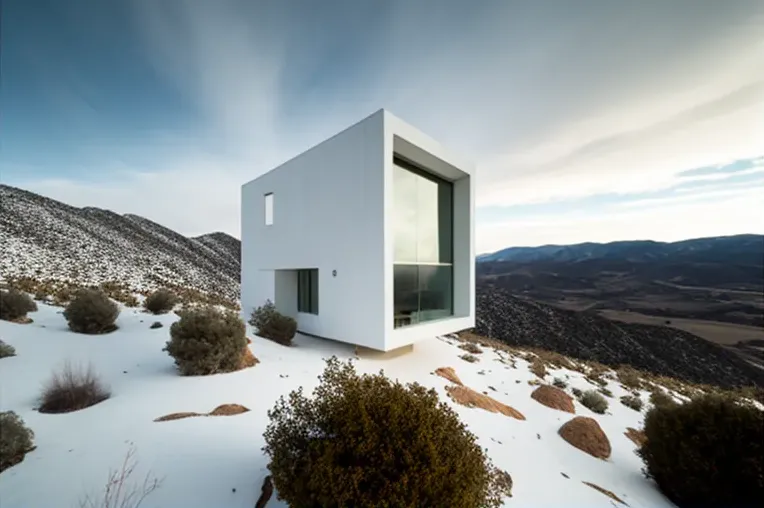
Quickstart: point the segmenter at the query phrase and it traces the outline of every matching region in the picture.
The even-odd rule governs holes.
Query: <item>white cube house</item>
[[[243,186],[241,208],[241,304],[243,317],[270,299],[282,313],[296,318],[301,333],[353,344],[379,351],[390,351],[429,338],[473,327],[475,318],[474,207],[474,167],[448,151],[438,143],[386,111],[381,110]]]

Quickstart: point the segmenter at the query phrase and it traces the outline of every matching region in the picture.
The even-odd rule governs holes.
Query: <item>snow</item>
[[[261,451],[268,412],[279,396],[301,386],[312,392],[327,357],[356,358],[350,346],[299,336],[291,349],[254,336],[251,348],[260,364],[235,373],[201,377],[181,377],[176,373],[172,359],[162,350],[175,315],[154,316],[123,307],[116,332],[102,336],[78,335],[67,330],[60,308],[40,304],[31,324],[23,325],[0,321],[0,338],[15,347],[17,356],[0,360],[0,410],[15,410],[34,431],[36,448],[21,462],[0,474],[0,496],[2,508],[77,506],[86,494],[97,494],[105,485],[109,470],[119,466],[132,443],[139,461],[133,480],[140,482],[149,471],[165,481],[144,501],[143,508],[175,506],[241,508],[254,506],[267,470],[267,458]],[[353,362],[359,372],[383,372],[390,377],[433,387],[477,436],[496,465],[512,474],[514,496],[505,500],[505,506],[524,507],[558,506],[595,508],[616,506],[617,502],[581,482],[587,481],[614,492],[632,508],[673,506],[640,471],[642,464],[625,432],[627,427],[641,428],[643,414],[622,405],[617,399],[627,392],[611,379],[608,387],[614,394],[607,415],[597,415],[576,402],[576,414],[596,418],[609,438],[613,449],[609,461],[598,460],[571,446],[556,434],[560,426],[574,416],[548,408],[531,399],[533,376],[526,361],[515,356],[516,367],[498,361],[511,355],[484,347],[478,363],[470,363],[457,358],[464,352],[455,340],[445,337],[418,343],[412,353],[392,359],[358,359]],[[40,414],[33,409],[42,383],[66,361],[87,366],[89,362],[110,386],[113,397],[88,409],[66,414]],[[526,421],[456,404],[446,396],[447,380],[432,374],[437,367],[453,367],[464,384],[515,408],[526,416]],[[236,416],[201,417],[157,423],[152,420],[168,413],[188,411],[207,412],[224,403],[240,403],[252,411]],[[579,372],[553,369],[544,380],[568,376],[568,385],[584,390],[594,388]],[[267,507],[287,506],[273,495]],[[153,320],[163,322],[164,328],[148,329]]]

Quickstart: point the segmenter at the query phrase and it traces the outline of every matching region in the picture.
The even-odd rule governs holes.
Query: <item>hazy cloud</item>
[[[102,161],[130,168],[98,182],[28,180],[19,184],[77,204],[89,204],[144,215],[188,234],[217,229],[238,234],[239,185],[383,106],[479,164],[478,205],[508,206],[582,199],[605,194],[635,195],[671,188],[699,175],[680,174],[695,168],[719,165],[764,155],[764,37],[764,4],[758,1],[665,1],[620,2],[592,0],[578,2],[464,1],[317,2],[172,1],[134,0],[130,10],[143,57],[149,59],[159,76],[191,105],[198,116],[190,133],[174,133],[172,144],[163,139],[150,144],[154,160],[137,168],[122,160]],[[624,231],[653,238],[677,236],[686,222],[686,236],[763,227],[760,222],[741,223],[739,203],[715,196],[715,220],[695,225],[696,204],[675,202],[670,226],[659,212],[637,206],[606,218],[584,215],[557,220],[541,213],[536,219],[507,214],[507,221],[480,226],[479,251],[509,245],[620,238]]]

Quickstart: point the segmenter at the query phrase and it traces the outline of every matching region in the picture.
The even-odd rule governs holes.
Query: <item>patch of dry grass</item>
[[[479,358],[471,354],[467,353],[460,356],[458,357],[461,359],[468,362],[473,363],[479,362]]]
[[[208,413],[184,412],[172,413],[157,418],[152,421],[159,422],[171,421],[193,417],[222,416],[229,416],[241,414],[250,411],[249,409],[242,405],[236,404],[223,404]]]
[[[635,429],[627,426],[627,430],[623,434],[634,443],[638,448],[642,446],[646,441],[646,436],[644,431]]]
[[[462,382],[452,367],[440,367],[435,370],[435,374],[446,379],[451,382],[458,385],[463,386]]]
[[[515,409],[494,399],[487,395],[475,391],[470,388],[463,386],[447,386],[446,390],[450,398],[459,404],[468,407],[477,407],[493,413],[500,413],[519,420],[525,420],[525,416]]]
[[[611,491],[610,491],[590,482],[581,481],[586,485],[596,490],[609,497],[617,502],[628,506],[628,504]]]

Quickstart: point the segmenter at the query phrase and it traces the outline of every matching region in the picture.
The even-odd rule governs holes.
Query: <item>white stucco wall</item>
[[[375,348],[384,343],[384,283],[383,160],[383,112],[378,112],[242,187],[242,261],[241,290],[242,312],[247,315],[267,299],[277,301],[276,288],[282,293],[289,291],[288,274],[272,273],[273,269],[319,268],[319,315],[296,314],[296,284],[292,286],[295,295],[286,301],[291,308],[280,307],[280,311],[296,316],[299,330],[320,336]],[[273,225],[265,226],[264,194],[273,192]]]
[[[428,338],[474,327],[474,168],[430,138],[387,112],[380,111],[242,187],[242,283],[241,290],[242,312],[245,316],[268,299],[275,300],[280,311],[296,317],[300,331],[380,350],[389,350]],[[393,329],[393,228],[392,215],[393,193],[392,160],[394,151],[454,184],[454,318]],[[297,313],[296,276],[295,269],[319,268],[319,315]],[[266,193],[273,193],[273,225],[265,226],[265,197]]]

